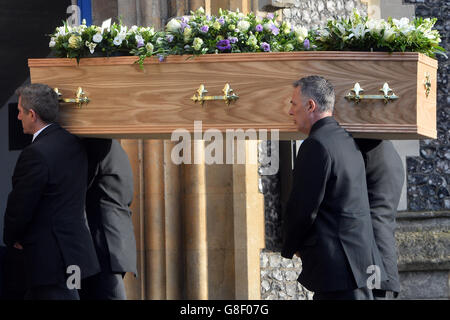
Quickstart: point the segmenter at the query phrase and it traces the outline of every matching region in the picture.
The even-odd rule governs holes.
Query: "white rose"
[[[195,38],[193,42],[193,48],[198,51],[199,49],[200,51],[202,44],[203,46],[203,40],[200,38]]]
[[[289,22],[285,22],[283,27],[283,31],[285,34],[289,34],[291,31],[292,27],[290,23]]]
[[[93,36],[93,41],[97,43],[100,43],[101,42],[103,38],[101,33],[98,33]]]
[[[294,30],[295,35],[297,36],[300,42],[302,42],[308,35],[308,29],[304,27],[300,26],[301,27],[295,27]]]
[[[123,40],[121,37],[117,36],[116,36],[113,41],[114,45],[119,46],[122,44]]]
[[[183,35],[184,33],[184,41],[187,42],[190,40],[192,33],[192,29],[190,27],[186,27],[184,30]]]
[[[146,49],[148,53],[152,53],[154,48],[154,47],[152,43],[148,42],[146,45]]]
[[[181,27],[181,25],[179,21],[175,19],[171,19],[167,24],[167,26],[166,27],[168,31],[173,32],[177,32]]]
[[[245,20],[242,20],[238,22],[237,27],[241,32],[245,32],[249,29],[250,25],[250,23],[249,22]]]
[[[49,43],[49,47],[51,47],[51,48],[55,46],[56,45],[55,38],[51,38],[51,41]]]

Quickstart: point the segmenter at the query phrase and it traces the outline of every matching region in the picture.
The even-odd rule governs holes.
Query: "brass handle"
[[[431,85],[432,85],[431,81],[431,77],[430,73],[426,72],[425,75],[424,85],[425,89],[425,93],[426,97],[428,97],[430,93],[431,89]]]
[[[224,100],[224,102],[228,105],[232,102],[237,100],[240,97],[234,93],[233,94],[233,90],[228,83],[227,83],[222,90],[224,94],[223,96],[205,96],[204,94],[208,92],[203,84],[201,84],[199,88],[196,90],[196,94],[193,95],[191,99],[192,100],[196,103],[200,101],[203,107],[204,102],[210,100]]]
[[[354,88],[344,97],[348,100],[353,101],[357,104],[362,100],[371,99],[379,100],[383,100],[386,105],[389,101],[392,101],[400,98],[392,91],[387,82],[385,82],[383,86],[379,91],[380,91],[384,93],[383,95],[364,95],[360,94],[365,90],[363,89],[362,89],[359,83],[355,83]]]
[[[88,104],[90,101],[90,100],[85,94],[85,93],[81,87],[80,86],[77,90],[75,98],[62,98],[62,94],[59,92],[58,88],[56,88],[53,90],[57,93],[59,101],[65,103],[74,103],[78,105],[78,108],[81,108],[84,103]]]

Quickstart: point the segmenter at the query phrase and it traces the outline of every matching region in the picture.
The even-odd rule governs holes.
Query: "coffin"
[[[436,138],[436,83],[437,61],[419,53],[349,52],[327,52],[254,53],[206,55],[194,57],[170,56],[162,62],[155,58],[146,59],[143,70],[136,62],[138,57],[84,58],[77,64],[76,60],[59,58],[29,59],[29,64],[32,83],[44,83],[57,88],[64,98],[73,98],[80,86],[89,100],[88,104],[62,103],[60,123],[72,133],[82,136],[125,138],[170,138],[171,133],[177,129],[194,130],[194,121],[201,121],[201,130],[216,129],[224,132],[228,129],[279,129],[281,139],[300,139],[305,137],[298,133],[288,112],[292,93],[292,82],[304,76],[315,74],[325,76],[335,86],[336,94],[335,116],[338,122],[356,137],[391,139],[411,139]],[[193,100],[202,84],[207,92],[204,96],[224,96],[223,88],[227,83],[239,99],[228,104],[223,100],[212,100],[201,103]],[[390,87],[389,96],[397,99],[384,102],[381,89],[385,83]],[[354,100],[356,83],[364,90],[358,103]],[[374,96],[378,99],[365,99]]]

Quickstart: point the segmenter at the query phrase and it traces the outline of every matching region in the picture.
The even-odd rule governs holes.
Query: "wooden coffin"
[[[254,53],[207,55],[194,57],[170,56],[162,63],[155,58],[146,59],[143,71],[136,62],[137,57],[85,58],[78,63],[73,59],[30,59],[29,64],[32,83],[44,83],[59,89],[64,98],[74,98],[77,89],[81,87],[90,101],[78,108],[76,104],[64,103],[61,107],[61,124],[74,134],[85,136],[136,138],[169,138],[174,130],[182,128],[194,131],[194,121],[202,121],[202,132],[212,128],[224,131],[228,129],[279,129],[281,139],[298,139],[303,137],[296,130],[288,113],[292,91],[292,82],[304,76],[315,74],[324,76],[332,82],[336,91],[335,117],[341,125],[358,137],[367,137],[387,139],[409,139],[436,138],[436,83],[437,61],[420,53],[342,52],[292,52],[288,53]],[[382,100],[361,100],[358,104],[346,97],[354,87],[358,82],[365,95],[384,95],[380,90],[386,82],[398,98],[387,103]],[[192,99],[202,83],[210,96],[222,96],[224,87],[227,82],[239,98],[229,105],[220,100],[195,103]]]

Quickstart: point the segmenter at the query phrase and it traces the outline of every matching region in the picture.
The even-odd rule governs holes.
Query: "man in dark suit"
[[[17,161],[12,180],[13,189],[9,195],[4,220],[4,242],[8,247],[23,250],[27,288],[26,298],[52,300],[65,299],[70,300],[79,299],[77,287],[81,279],[92,275],[100,271],[92,239],[87,226],[84,210],[87,170],[87,158],[83,147],[79,139],[60,127],[56,122],[59,107],[57,94],[49,87],[42,84],[32,84],[19,88],[16,92],[19,97],[18,107],[19,111],[18,119],[22,121],[24,133],[33,135],[33,142],[22,151]]]
[[[382,280],[380,289],[372,289],[375,299],[396,297],[400,291],[400,287],[397,262],[397,257],[395,236],[396,218],[397,210],[405,177],[404,168],[401,160],[391,141],[387,141],[371,139],[354,139],[359,147],[364,159],[366,170],[367,187],[371,213],[372,222],[376,243],[380,252],[388,278],[387,282]]]
[[[88,222],[102,270],[100,273],[82,281],[82,287],[79,298],[89,300],[125,300],[126,296],[123,279],[126,272],[137,274],[136,245],[130,207],[133,197],[133,176],[131,166],[127,155],[117,140],[105,139],[87,138],[83,140],[88,154],[88,187],[86,199],[86,211]]]
[[[294,90],[289,113],[293,118],[298,130],[308,136],[299,149],[295,164],[292,189],[283,221],[283,238],[282,257],[291,258],[296,253],[302,258],[302,271],[297,280],[309,290],[314,292],[314,299],[373,299],[372,293],[368,286],[373,284],[369,280],[370,276],[375,276],[375,284],[385,279],[384,269],[374,239],[367,193],[363,159],[352,137],[343,129],[338,124],[332,116],[335,98],[333,86],[324,78],[317,76],[310,76],[294,82]]]

